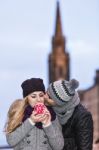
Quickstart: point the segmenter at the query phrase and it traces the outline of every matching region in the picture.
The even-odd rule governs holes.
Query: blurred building
[[[60,10],[59,5],[59,1],[57,4],[56,16],[56,20],[55,33],[52,39],[52,51],[50,55],[49,56],[49,83],[61,78],[65,78],[65,79],[69,80],[70,73],[69,70],[69,53],[64,49],[66,49],[65,44],[66,46],[66,40],[64,36],[63,35],[61,21]]]
[[[61,18],[60,11],[59,2],[57,2],[56,15],[55,29],[55,33],[52,39],[52,51],[49,56],[49,83],[59,79],[64,79],[69,80],[70,76],[70,61],[69,54],[66,49],[65,44],[66,46],[66,39],[63,35],[62,28]],[[92,113],[94,124],[94,142],[93,149],[95,150],[99,150],[99,70],[96,71],[96,76],[94,82],[94,83],[90,88],[83,90],[78,91],[79,93],[82,104],[86,106],[88,110]]]
[[[85,105],[92,114],[94,123],[94,142],[95,144],[99,144],[99,70],[96,70],[96,75],[94,80],[94,84],[89,88],[84,90],[80,90],[79,93],[82,103]]]

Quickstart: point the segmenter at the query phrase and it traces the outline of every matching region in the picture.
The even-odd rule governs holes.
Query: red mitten
[[[45,107],[46,106],[42,103],[37,103],[34,107],[34,112],[35,110],[36,114],[43,114]]]

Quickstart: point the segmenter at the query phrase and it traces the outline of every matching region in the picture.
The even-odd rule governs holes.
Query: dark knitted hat
[[[70,100],[75,94],[75,89],[79,86],[79,82],[77,80],[73,79],[69,81],[63,80],[59,80],[54,82],[50,84],[47,91],[48,91],[48,94],[52,99],[61,104],[61,102],[66,102]]]
[[[23,90],[23,97],[25,97],[33,92],[38,91],[43,91],[45,94],[45,87],[42,79],[38,78],[30,78],[32,79],[28,79],[24,81],[21,85],[21,86]]]

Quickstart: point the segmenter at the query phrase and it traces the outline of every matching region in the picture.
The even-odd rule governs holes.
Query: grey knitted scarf
[[[67,102],[62,103],[62,105],[53,106],[53,108],[58,117],[59,120],[62,125],[66,123],[67,123],[68,120],[72,115],[76,106],[80,103],[80,100],[77,92],[74,93],[76,94],[72,97],[74,98],[72,98]]]

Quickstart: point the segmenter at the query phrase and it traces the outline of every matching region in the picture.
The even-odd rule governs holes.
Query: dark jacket
[[[63,130],[64,142],[64,146],[63,150],[92,150],[93,138],[93,122],[91,113],[86,110],[86,108],[80,104],[77,107],[76,105],[74,112],[72,116],[65,125],[64,124],[62,128]]]

